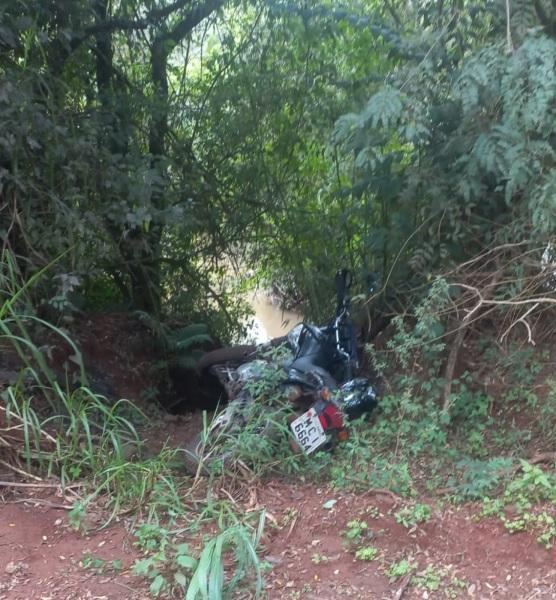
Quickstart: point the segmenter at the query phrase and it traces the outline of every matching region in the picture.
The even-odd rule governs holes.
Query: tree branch
[[[503,306],[520,306],[537,303],[542,304],[551,304],[556,305],[556,298],[545,296],[534,297],[522,300],[491,300],[484,297],[478,288],[462,283],[452,283],[449,285],[457,286],[475,293],[478,299],[478,303],[473,309],[469,310],[467,314],[464,318],[464,322],[470,320],[474,313],[482,307],[482,305]]]
[[[165,7],[153,10],[141,19],[117,18],[113,18],[100,23],[96,23],[84,29],[82,33],[83,38],[94,34],[106,31],[123,30],[142,30],[168,17],[177,11],[191,4],[191,0],[178,0]]]
[[[522,323],[526,329],[528,333],[528,342],[533,345],[535,345],[535,341],[533,340],[531,327],[525,318],[538,307],[540,303],[536,303],[527,310],[525,314],[512,323],[509,326],[501,337],[500,339],[501,343],[508,334],[518,323]]]
[[[169,32],[164,37],[165,39],[173,41],[175,45],[179,44],[193,29],[212,13],[219,9],[227,3],[227,0],[206,0],[205,2],[194,9]]]
[[[445,369],[444,377],[445,381],[443,397],[443,411],[447,413],[450,411],[452,383],[456,365],[460,350],[463,344],[470,324],[469,320],[472,314],[477,311],[479,306],[489,301],[490,297],[495,294],[495,290],[502,276],[502,271],[499,267],[493,274],[490,282],[482,293],[476,288],[475,288],[482,301],[462,320],[453,343],[451,347]]]
[[[209,0],[191,9],[192,0],[177,0],[171,4],[165,7],[151,11],[146,17],[140,19],[118,18],[113,18],[100,23],[92,24],[76,35],[75,41],[79,44],[86,38],[101,32],[118,30],[125,31],[144,30],[180,10],[187,7],[191,8],[186,17],[182,20],[169,32],[164,35],[165,39],[173,40],[178,43],[203,20],[213,12],[224,5],[227,0]]]

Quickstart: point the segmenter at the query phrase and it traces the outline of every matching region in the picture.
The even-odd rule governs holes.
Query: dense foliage
[[[0,183],[3,241],[18,255],[20,268],[29,275],[66,251],[42,299],[61,307],[70,303],[96,308],[118,305],[150,312],[187,312],[193,320],[211,320],[220,333],[235,326],[235,293],[243,289],[232,278],[233,267],[279,285],[287,296],[304,298],[315,316],[325,314],[330,276],[340,264],[349,264],[358,274],[359,291],[366,295],[379,282],[384,292],[373,309],[400,308],[432,273],[471,256],[491,244],[526,240],[537,262],[555,230],[556,58],[556,8],[549,0],[385,2],[257,2],[130,0],[80,2],[28,0],[0,7]]]
[[[556,522],[549,510],[556,500],[556,476],[539,465],[554,464],[556,441],[556,384],[553,377],[553,345],[534,350],[534,341],[555,330],[546,310],[556,304],[556,0],[29,0],[0,1],[0,326],[3,343],[13,347],[23,368],[0,377],[0,460],[19,477],[58,476],[62,486],[79,481],[69,522],[87,532],[91,515],[105,514],[105,524],[133,513],[135,543],[142,555],[132,570],[148,579],[152,596],[223,597],[251,577],[257,597],[268,563],[255,555],[265,523],[293,532],[298,511],[286,505],[281,522],[261,509],[253,477],[275,472],[334,487],[413,497],[426,488],[426,504],[408,502],[393,514],[396,521],[411,531],[442,514],[428,505],[433,494],[449,495],[453,501],[473,500],[483,516],[498,517],[508,532],[531,532],[547,550],[556,543]],[[193,422],[164,419],[159,433],[143,431],[143,417],[129,401],[112,402],[94,392],[78,347],[57,318],[77,310],[133,310],[152,335],[140,337],[161,357],[147,374],[146,359],[131,339],[90,334],[107,353],[97,354],[100,368],[129,351],[129,377],[144,386],[133,400],[162,399],[167,380],[157,388],[158,377],[194,367],[204,345],[232,338],[240,330],[245,290],[262,281],[319,321],[330,314],[332,274],[343,265],[356,273],[355,299],[368,319],[368,338],[391,320],[390,333],[367,347],[380,384],[380,408],[371,419],[350,423],[348,440],[332,452],[293,453],[287,435],[271,441],[260,427],[286,427],[281,406],[275,414],[253,403],[256,414],[240,435],[220,440],[232,461],[210,460],[210,447],[194,478],[182,477],[183,447]],[[369,545],[367,520],[384,516],[365,500],[342,534],[355,561],[382,560],[382,568],[403,594],[408,585],[457,595],[444,576],[392,550]],[[271,367],[249,392],[263,399],[275,394],[283,371]],[[140,433],[154,442],[171,431],[177,447],[143,454]],[[69,346],[72,366],[60,380],[53,369],[59,344]],[[497,317],[472,338],[466,336],[478,319]],[[104,560],[84,555],[83,568],[106,568]],[[120,353],[110,354],[106,339],[123,340]],[[316,505],[331,511],[337,500],[321,497]],[[531,344],[516,344],[509,334],[518,330]],[[458,590],[471,595],[475,586],[460,580]],[[251,493],[236,496],[247,481]],[[329,559],[313,554],[314,565]]]

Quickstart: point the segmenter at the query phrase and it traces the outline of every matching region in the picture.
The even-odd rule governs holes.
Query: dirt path
[[[68,525],[65,511],[42,505],[33,506],[29,504],[2,504],[0,508],[0,599],[20,600],[35,599],[39,600],[124,599],[147,598],[143,583],[130,576],[129,568],[138,554],[130,546],[130,538],[122,526],[116,526],[97,534],[85,537],[73,531]],[[94,558],[106,561],[107,572],[98,572],[93,568],[83,568]],[[116,561],[117,570],[113,569],[112,561]],[[55,502],[55,497],[45,500]]]
[[[276,565],[268,579],[270,599],[297,598],[326,600],[344,597],[365,599],[424,598],[509,598],[513,599],[556,598],[556,550],[545,550],[528,534],[508,534],[498,521],[490,519],[477,521],[473,518],[477,511],[474,506],[437,508],[428,522],[413,528],[406,528],[396,522],[393,513],[396,501],[387,496],[334,493],[329,490],[307,487],[298,489],[286,486],[270,486],[261,495],[261,503],[276,511],[277,518],[291,514],[291,525],[283,527],[270,542],[268,551]],[[358,545],[377,548],[377,558],[369,562],[357,560],[348,546],[345,534],[352,520],[365,521],[369,527]],[[424,586],[406,585],[409,575],[392,582],[384,572],[392,563],[411,558],[415,563],[413,574],[423,582]],[[333,508],[325,509],[334,502]]]
[[[395,521],[396,500],[386,495],[355,495],[312,486],[295,486],[272,482],[256,494],[256,507],[266,507],[268,518],[261,554],[267,568],[265,593],[268,600],[281,599],[332,600],[338,598],[405,600],[421,598],[502,598],[525,600],[556,598],[556,550],[544,550],[531,535],[522,533],[509,535],[495,519],[477,520],[473,518],[477,511],[475,506],[435,508],[428,522],[413,528],[406,528]],[[65,511],[42,505],[4,503],[0,508],[0,599],[25,600],[138,599],[149,598],[144,581],[131,575],[130,567],[138,554],[122,523],[86,538],[69,529]],[[409,560],[415,567],[394,581],[386,577],[385,570],[404,559]],[[367,529],[350,545],[347,540],[348,522],[367,522]],[[356,547],[376,547],[377,557],[369,562],[354,559]]]

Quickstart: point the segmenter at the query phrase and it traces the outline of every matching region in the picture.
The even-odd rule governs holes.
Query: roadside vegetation
[[[556,394],[554,328],[556,293],[556,7],[548,0],[333,2],[115,1],[75,2],[28,0],[0,6],[0,463],[12,478],[0,482],[2,495],[24,483],[64,490],[71,527],[84,534],[125,521],[140,556],[132,568],[153,597],[199,599],[261,597],[273,564],[264,558],[267,535],[296,526],[296,513],[280,522],[256,501],[256,486],[274,480],[326,486],[329,490],[394,498],[394,522],[411,533],[427,526],[445,506],[471,506],[476,519],[496,519],[508,533],[529,533],[547,552],[556,545]],[[185,446],[168,443],[154,453],[145,441],[145,430],[163,417],[178,380],[194,379],[195,363],[207,348],[238,340],[247,333],[245,293],[261,286],[317,323],[330,315],[334,271],[344,265],[354,272],[354,303],[366,371],[376,379],[381,399],[375,415],[351,423],[348,439],[331,451],[307,457],[292,450],[277,389],[281,370],[271,365],[251,393],[276,411],[255,414],[244,430],[218,440],[220,461],[208,446],[195,476],[185,471]],[[147,331],[156,359],[150,367],[153,382],[135,398],[119,399],[100,391],[76,339],[83,314],[123,313]],[[380,511],[370,507],[337,532],[352,560],[377,566],[404,593],[408,586],[456,598],[469,592],[469,585],[443,564],[422,564],[413,556],[391,556],[370,533]],[[108,562],[90,554],[82,567],[100,574],[122,569],[118,559]],[[310,561],[316,566],[331,562],[325,550],[316,547]],[[271,439],[260,436],[261,426],[284,430]],[[204,412],[200,441],[214,415]]]

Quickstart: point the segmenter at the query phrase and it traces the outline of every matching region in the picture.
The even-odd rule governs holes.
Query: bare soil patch
[[[394,499],[381,495],[359,495],[310,486],[299,487],[270,484],[260,495],[260,500],[279,521],[287,514],[295,514],[290,525],[282,527],[271,540],[266,550],[277,563],[269,578],[269,598],[301,598],[325,600],[343,597],[370,599],[396,598],[404,583],[403,578],[392,582],[384,573],[389,564],[411,557],[417,564],[414,574],[418,576],[429,567],[439,573],[446,571],[438,591],[427,590],[411,584],[403,592],[403,598],[447,598],[556,598],[556,550],[545,550],[527,533],[509,535],[495,519],[476,520],[477,508],[474,504],[433,508],[432,519],[410,530],[397,523],[393,515],[396,505]],[[369,533],[364,544],[379,549],[379,557],[371,562],[357,561],[346,543],[345,533],[348,522],[358,519],[369,523]],[[330,500],[337,500],[333,507],[327,510],[322,506]],[[463,582],[460,587],[452,584],[454,577]]]
[[[328,488],[272,481],[255,491],[256,508],[265,507],[269,515],[260,555],[267,565],[265,594],[268,599],[308,599],[330,600],[346,597],[364,600],[436,598],[504,598],[513,599],[556,598],[556,549],[546,550],[528,533],[508,534],[495,519],[476,520],[477,505],[434,505],[431,520],[409,530],[395,521],[394,512],[401,506],[394,498],[379,494],[356,494],[332,490]],[[132,575],[130,568],[139,555],[123,521],[87,537],[75,532],[68,525],[66,512],[48,505],[62,502],[58,497],[36,495],[37,504],[26,494],[28,502],[13,504],[24,495],[17,492],[5,495],[0,511],[0,599],[70,600],[91,598],[140,599],[149,598],[146,583]],[[362,545],[378,548],[378,558],[369,562],[357,560],[345,537],[348,521],[363,520],[369,524]],[[385,573],[387,567],[408,558],[416,564],[412,575],[425,578],[427,571],[441,579],[438,590],[426,589],[403,577],[393,582]],[[86,567],[91,558],[103,560],[103,568]],[[111,568],[115,560],[119,569]]]
[[[11,494],[0,507],[0,599],[20,600],[35,599],[40,600],[135,599],[147,598],[144,583],[130,574],[130,567],[138,554],[131,545],[131,538],[122,525],[113,526],[104,531],[88,536],[83,536],[69,528],[66,512],[41,503],[62,503],[63,499],[52,497],[37,498],[37,504],[27,503],[12,503],[21,499],[19,494]],[[104,572],[97,573],[92,569],[84,568],[91,556],[103,560],[109,568]],[[111,570],[112,561],[116,562],[122,568]]]

